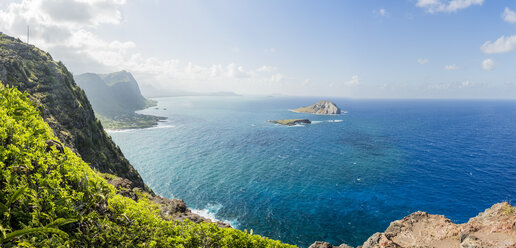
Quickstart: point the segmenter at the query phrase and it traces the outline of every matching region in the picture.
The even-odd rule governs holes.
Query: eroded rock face
[[[421,247],[446,248],[454,247],[467,248],[485,248],[489,247],[510,248],[516,248],[516,209],[505,202],[496,204],[463,224],[458,224],[452,223],[447,217],[440,215],[434,215],[419,211],[414,213],[400,220],[392,222],[385,232],[373,234],[360,248],[417,248]],[[316,242],[311,247],[315,248],[320,247],[335,247],[325,242]]]
[[[297,109],[292,110],[293,112],[306,113],[316,114],[323,115],[332,115],[339,114],[342,112],[341,111],[333,102],[325,100],[323,100],[311,105],[306,107],[302,107]]]

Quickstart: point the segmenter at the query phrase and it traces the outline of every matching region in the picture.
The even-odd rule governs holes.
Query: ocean
[[[252,97],[248,96],[216,97],[181,97],[157,98],[158,106],[141,111],[140,113],[169,117],[155,128],[108,132],[142,176],[144,180],[157,194],[167,197],[183,199],[197,213],[224,221],[241,230],[251,230],[255,233],[307,248],[313,241],[327,241],[335,245],[346,243],[353,246],[360,245],[372,234],[384,231],[391,222],[419,210],[445,215],[455,222],[462,223],[497,202],[508,201],[514,204],[516,199],[516,101],[490,100],[372,100],[332,99],[346,114],[326,116],[295,113],[287,110],[312,104],[323,99],[303,97]],[[288,127],[266,122],[266,120],[309,118],[313,124]]]

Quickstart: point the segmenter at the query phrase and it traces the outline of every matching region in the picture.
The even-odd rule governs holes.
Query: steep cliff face
[[[31,45],[24,43],[19,40],[0,33],[0,79],[5,84],[16,87],[21,91],[25,91],[29,94],[32,101],[39,105],[44,119],[51,127],[57,137],[75,152],[79,154],[91,167],[102,172],[110,173],[131,180],[136,187],[146,188],[140,176],[124,156],[118,147],[104,131],[100,122],[96,119],[91,106],[83,90],[76,85],[72,75],[61,62],[54,61],[49,54]]]
[[[144,109],[148,105],[149,101],[142,96],[138,85],[132,74],[126,71],[122,71],[113,73],[105,74],[86,73],[74,76],[76,82],[86,93],[97,114],[112,118],[120,115],[131,114],[136,110]]]

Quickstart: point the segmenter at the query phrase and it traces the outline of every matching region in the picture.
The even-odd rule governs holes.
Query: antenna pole
[[[27,25],[27,44],[29,44],[29,40],[30,32],[29,25]]]

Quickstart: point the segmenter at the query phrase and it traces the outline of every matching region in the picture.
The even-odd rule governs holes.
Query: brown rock
[[[406,248],[427,247],[442,248],[457,247],[466,248],[501,247],[505,248],[516,247],[516,209],[505,202],[496,204],[468,221],[468,223],[462,224],[455,224],[445,217],[441,215],[434,215],[423,212],[416,212],[400,220],[395,221],[391,223],[384,233],[377,233],[373,235],[363,244],[362,248],[384,248],[388,247],[399,248]]]
[[[334,246],[327,242],[315,241],[312,245],[311,244],[309,248],[353,248],[345,244],[341,244],[340,246]]]

